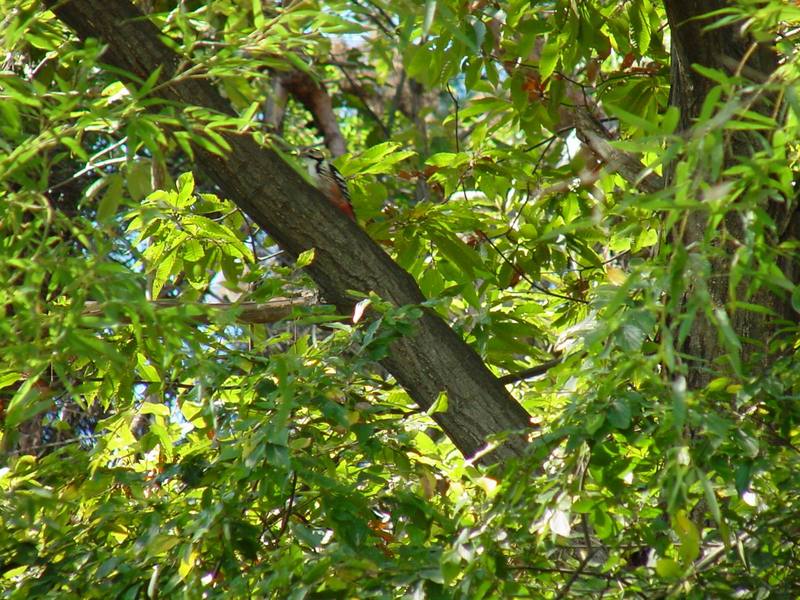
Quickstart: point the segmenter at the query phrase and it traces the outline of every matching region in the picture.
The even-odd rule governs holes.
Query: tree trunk
[[[697,313],[683,350],[699,361],[689,367],[688,385],[692,389],[702,389],[714,376],[719,364],[714,364],[731,350],[724,347],[717,327],[709,317],[711,310],[726,308],[732,329],[742,341],[742,360],[764,364],[768,359],[767,343],[779,325],[779,318],[790,319],[793,313],[789,300],[762,286],[751,297],[745,297],[748,281],[741,282],[737,287],[737,298],[772,309],[780,318],[730,307],[729,278],[734,250],[738,241],[744,242],[746,231],[742,215],[733,210],[728,213],[722,223],[728,241],[718,245],[707,264],[691,252],[692,247],[703,243],[708,221],[704,210],[690,213],[681,234],[676,234],[673,239],[690,250],[686,273],[696,290],[705,282],[711,309],[704,315]],[[672,58],[670,103],[680,108],[679,130],[689,130],[698,116],[708,92],[717,84],[692,68],[693,63],[732,74],[737,73],[757,83],[765,83],[778,67],[777,57],[769,45],[754,42],[750,37],[741,33],[741,22],[705,31],[714,18],[703,18],[707,13],[727,7],[727,3],[720,0],[664,0],[670,28]],[[750,156],[759,147],[754,137],[748,131],[734,131],[727,135],[723,163],[728,167],[740,157]],[[773,113],[775,98],[767,90],[756,100],[751,109],[769,115]],[[782,260],[780,266],[790,280],[797,281],[797,267],[794,261]],[[781,222],[797,221],[796,215],[780,215]],[[781,207],[771,206],[766,209],[775,216]],[[793,236],[795,227],[787,227],[785,233]],[[673,180],[672,173],[667,173],[666,182]],[[721,182],[707,181],[712,185]]]
[[[196,163],[221,190],[222,194],[240,207],[292,256],[314,247],[315,257],[308,270],[325,297],[345,314],[352,310],[353,301],[347,290],[374,293],[398,306],[421,303],[425,300],[415,281],[357,226],[342,216],[272,151],[258,145],[250,136],[224,134],[230,149],[221,157],[195,146]],[[433,414],[433,418],[465,456],[472,456],[485,446],[488,435],[530,428],[529,416],[484,364],[478,355],[432,311],[425,308],[413,334],[400,338],[391,345],[390,355],[382,362],[420,407],[427,410],[442,392],[448,393],[448,411]],[[161,41],[157,28],[128,1],[73,0],[66,2],[46,1],[47,5],[83,39],[94,37],[109,45],[103,59],[115,68],[129,73],[128,83],[146,79],[158,68],[162,68],[157,95],[170,102],[207,108],[218,113],[232,114],[231,108],[207,79],[196,77],[179,78],[187,64]],[[527,443],[523,435],[513,436],[492,454],[492,461],[520,455]]]

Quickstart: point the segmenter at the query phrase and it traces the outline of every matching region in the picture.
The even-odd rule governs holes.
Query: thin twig
[[[167,380],[158,381],[154,380],[135,379],[128,382],[134,385],[163,385],[167,388],[190,389],[188,390],[196,389],[200,383],[190,384],[180,383],[175,381]],[[221,386],[214,387],[215,390],[241,390],[242,386],[238,383],[237,385]],[[106,380],[103,378],[86,377],[81,379],[84,382],[95,382],[100,383]]]
[[[395,25],[393,21],[391,16],[380,6],[371,0],[366,0],[367,4],[368,4],[377,10],[380,15],[385,19],[389,26],[394,27]],[[389,31],[384,29],[387,34],[392,34]],[[356,4],[355,0],[351,0]]]
[[[71,444],[75,442],[79,442],[86,441],[89,436],[80,436],[67,439],[39,444],[26,447],[26,451],[38,450],[44,448],[62,446]],[[9,454],[8,452],[4,452],[0,454],[0,455],[4,456],[8,456]],[[14,452],[10,454],[16,454],[18,452]]]
[[[342,63],[332,58],[331,63],[337,67],[344,75],[350,84],[353,91],[354,95],[358,97],[361,101],[367,113],[381,128],[386,138],[390,137],[390,132],[379,116],[377,115],[369,105],[365,97],[361,95],[359,84],[351,76],[345,67]]]
[[[508,259],[492,240],[487,236],[483,234],[482,239],[486,241],[497,253],[503,261],[511,267],[514,271],[516,273],[536,290],[546,295],[583,304],[590,304],[586,299],[579,298],[568,296],[551,291],[534,282],[530,277],[509,259]]]
[[[510,260],[504,254],[490,238],[481,232],[481,236],[497,253],[503,261],[511,267],[514,272],[527,282],[534,288],[543,293],[550,296],[581,303],[588,304],[588,301],[579,298],[575,298],[552,292],[541,286],[528,277],[529,276]],[[456,147],[457,152],[460,152],[459,137],[459,124],[458,120],[459,106],[457,99],[448,85],[447,90],[455,105],[455,125]],[[462,178],[460,182],[460,186],[464,197],[464,200],[468,202],[466,187]],[[549,146],[545,150],[537,163],[537,167],[546,153]]]
[[[382,32],[388,36],[392,36],[393,34],[377,17],[370,12],[356,0],[351,0],[351,2],[363,10],[366,17],[376,25]],[[371,2],[367,2],[377,9],[388,22],[393,25],[389,16],[379,7],[374,6]]]
[[[459,126],[459,104],[457,99],[453,93],[450,87],[449,83],[447,83],[446,88],[448,93],[453,101],[455,112],[454,120],[455,120],[455,134],[456,153],[460,153]]]
[[[511,373],[497,378],[502,384],[509,384],[545,374],[550,369],[556,366],[562,362],[562,358],[559,357],[545,362],[535,366],[516,373]]]
[[[292,475],[292,480],[288,503],[286,510],[283,515],[280,528],[275,539],[276,544],[280,541],[286,530],[288,525],[289,519],[292,513],[295,498],[297,483],[297,471],[295,470]]]
[[[105,160],[98,163],[87,164],[86,166],[67,179],[60,182],[48,188],[48,192],[51,192],[64,186],[93,170],[112,165],[126,162],[128,158],[124,156]]]
[[[584,569],[593,555],[594,551],[588,551],[576,570],[562,588],[554,600],[560,600],[565,597],[571,587],[580,575],[584,574]]]
[[[534,165],[534,167],[530,177],[534,177],[537,173],[546,155],[557,138],[556,136],[551,136],[548,141],[544,149]],[[522,204],[519,208],[510,225],[510,228],[513,229],[516,223],[530,199],[531,197],[529,186],[527,189],[526,197]]]

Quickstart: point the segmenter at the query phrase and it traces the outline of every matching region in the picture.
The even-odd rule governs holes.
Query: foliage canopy
[[[351,598],[792,597],[800,594],[800,384],[797,267],[798,57],[796,40],[800,9],[777,0],[694,3],[704,10],[688,16],[683,2],[530,2],[339,0],[279,2],[136,2],[181,62],[172,79],[210,81],[230,103],[231,113],[163,98],[165,65],[144,77],[121,71],[107,56],[114,43],[60,18],[58,3],[0,0],[5,61],[0,76],[0,389],[0,592],[5,598],[197,597]],[[236,135],[284,155],[286,173],[302,172],[291,151],[326,142],[349,185],[360,227],[414,278],[427,301],[399,306],[368,289],[346,290],[356,308],[346,314],[316,295],[306,268],[319,258],[313,249],[290,258],[264,229],[229,198],[213,174],[196,168],[201,153],[224,160]],[[428,313],[437,314],[475,351],[531,416],[526,449],[515,461],[467,460],[433,420],[459,403],[444,392],[423,408],[391,366],[393,344],[416,331]],[[730,54],[726,45],[705,64],[678,36],[696,23],[698,49],[718,38],[745,48]],[[312,242],[319,233],[292,222]],[[488,442],[503,448],[504,432]]]

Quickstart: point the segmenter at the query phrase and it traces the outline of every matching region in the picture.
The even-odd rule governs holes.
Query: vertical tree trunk
[[[767,44],[758,43],[742,33],[741,22],[705,31],[714,18],[702,18],[708,13],[726,7],[727,3],[717,0],[664,0],[670,28],[672,57],[670,102],[680,109],[679,130],[689,130],[698,116],[709,91],[717,84],[692,68],[693,63],[732,74],[739,73],[757,83],[765,83],[778,67],[777,56]],[[705,211],[694,211],[689,216],[681,233],[675,233],[673,240],[688,249],[687,275],[695,293],[706,285],[710,311],[704,314],[697,314],[683,350],[698,360],[689,370],[689,386],[693,389],[703,388],[714,375],[715,363],[730,350],[723,347],[717,326],[709,318],[710,312],[728,305],[731,262],[739,241],[744,241],[746,233],[742,214],[730,211],[720,226],[725,230],[707,263],[699,254],[692,254],[692,247],[703,243],[708,223]],[[767,361],[766,345],[778,324],[778,319],[762,314],[727,306],[731,327],[743,342],[742,360]],[[788,299],[764,287],[748,298],[744,297],[749,280],[737,285],[737,298],[771,308],[779,317],[790,318],[792,309]],[[759,147],[757,139],[747,131],[725,132],[724,165],[729,166],[739,158],[749,156]],[[773,114],[775,98],[769,91],[764,91],[750,109],[768,115]],[[796,266],[785,259],[780,266],[791,280],[796,280]],[[783,208],[771,205],[767,210],[774,215]],[[797,220],[795,215],[784,215],[780,220]],[[666,179],[668,183],[673,180],[673,173],[668,171]],[[785,233],[792,235],[795,228],[789,227]],[[707,181],[713,185],[720,181]]]

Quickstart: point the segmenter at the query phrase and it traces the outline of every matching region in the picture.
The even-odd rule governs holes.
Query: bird
[[[306,165],[310,177],[315,185],[323,194],[331,204],[354,221],[356,220],[347,184],[343,176],[333,164],[325,157],[321,151],[315,148],[310,148],[300,152],[300,157]]]

